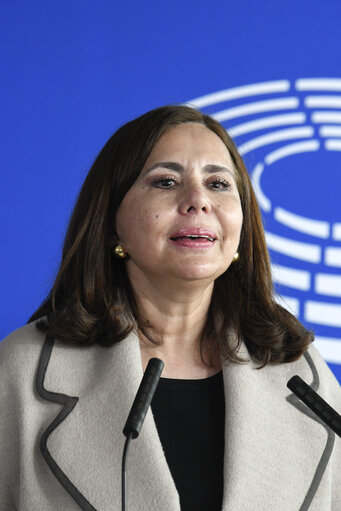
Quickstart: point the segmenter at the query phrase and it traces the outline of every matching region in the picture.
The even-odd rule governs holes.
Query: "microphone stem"
[[[122,497],[122,511],[126,511],[127,507],[126,506],[126,459],[129,446],[130,442],[133,433],[132,432],[127,435],[125,442],[122,459],[122,468],[121,481],[122,485],[121,489]]]

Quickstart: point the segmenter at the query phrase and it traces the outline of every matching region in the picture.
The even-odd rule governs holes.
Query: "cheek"
[[[162,222],[163,214],[156,208],[151,208],[147,201],[137,201],[132,199],[122,204],[122,208],[120,208],[116,217],[116,231],[120,239],[126,246],[126,248],[143,244],[143,242],[154,238],[156,234],[160,229],[160,225]]]
[[[239,234],[241,233],[243,222],[243,213],[241,207],[240,208],[237,214],[236,215],[236,227],[238,230]]]
[[[243,220],[243,215],[242,210],[240,206],[232,208],[225,209],[224,220],[223,218],[225,237],[231,237],[240,236]]]

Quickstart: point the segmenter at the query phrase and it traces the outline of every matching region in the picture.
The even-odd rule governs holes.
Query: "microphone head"
[[[297,375],[295,375],[288,381],[287,386],[307,407],[311,410],[328,426],[337,434],[341,437],[341,417],[325,400]]]
[[[297,391],[303,393],[306,388],[306,384],[307,385],[298,375],[294,375],[287,383],[287,386],[292,392],[296,394]]]

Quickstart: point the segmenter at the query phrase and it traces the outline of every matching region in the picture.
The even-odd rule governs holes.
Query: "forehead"
[[[170,127],[163,133],[151,152],[144,167],[147,167],[161,161],[175,160],[185,163],[219,164],[227,166],[232,171],[234,171],[234,166],[229,152],[223,141],[212,131],[202,124],[189,122]]]

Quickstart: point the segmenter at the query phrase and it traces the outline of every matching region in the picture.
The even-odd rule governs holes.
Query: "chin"
[[[226,268],[222,269],[213,268],[206,265],[200,265],[190,266],[184,265],[177,271],[178,277],[184,280],[190,281],[197,280],[204,280],[212,282],[222,274],[226,271]]]

